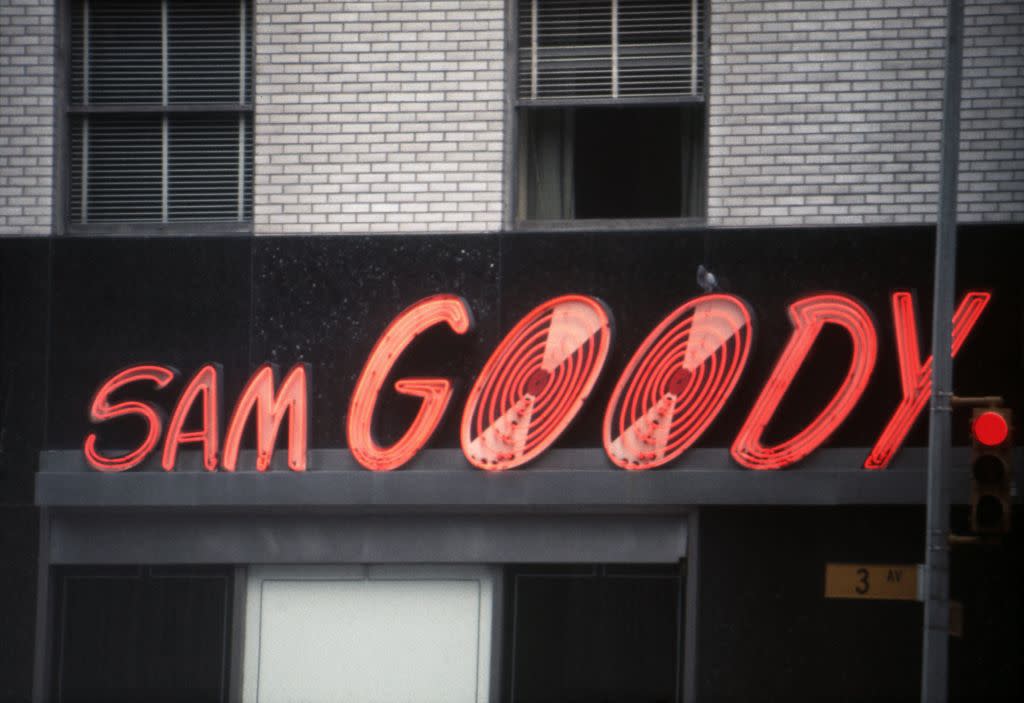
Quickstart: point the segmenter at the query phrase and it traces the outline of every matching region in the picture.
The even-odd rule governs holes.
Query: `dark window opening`
[[[644,566],[600,565],[511,567],[506,573],[504,700],[511,703],[570,702],[647,703],[679,701],[681,694],[683,588],[685,580],[681,564]]]
[[[699,218],[705,215],[705,3],[700,0],[534,0],[518,3],[517,62],[515,93],[518,123],[518,189],[517,218],[521,221],[666,218]]]
[[[704,187],[703,105],[656,107],[535,108],[521,111],[523,143],[521,183],[525,200],[526,219],[674,218],[703,216]]]

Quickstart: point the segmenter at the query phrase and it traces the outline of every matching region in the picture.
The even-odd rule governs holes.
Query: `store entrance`
[[[51,700],[69,703],[80,701],[324,701],[388,701],[395,700],[529,703],[586,701],[667,703],[681,700],[686,561],[674,564],[336,565],[73,567],[57,568]]]

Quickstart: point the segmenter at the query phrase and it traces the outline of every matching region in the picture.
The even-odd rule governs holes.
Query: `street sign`
[[[911,601],[920,600],[918,589],[918,564],[840,564],[830,563],[826,565],[825,582],[825,598],[862,599],[907,600]]]

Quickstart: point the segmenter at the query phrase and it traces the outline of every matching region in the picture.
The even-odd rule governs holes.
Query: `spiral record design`
[[[481,469],[497,471],[513,468],[531,460],[553,443],[578,412],[593,388],[607,359],[612,333],[610,313],[598,299],[580,295],[568,295],[550,300],[533,310],[512,329],[489,359],[469,394],[462,419],[461,444],[468,461]]]
[[[615,464],[629,470],[648,469],[663,465],[677,458],[696,441],[717,415],[737,383],[748,358],[752,340],[752,319],[748,306],[739,298],[723,294],[710,294],[685,303],[664,319],[641,344],[618,382],[607,407],[603,425],[603,442],[607,453]]]

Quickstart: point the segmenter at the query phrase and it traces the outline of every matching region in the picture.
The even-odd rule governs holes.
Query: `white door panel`
[[[326,702],[461,701],[477,703],[488,700],[493,578],[485,567],[256,567],[249,570],[246,613],[244,700],[248,703]]]

